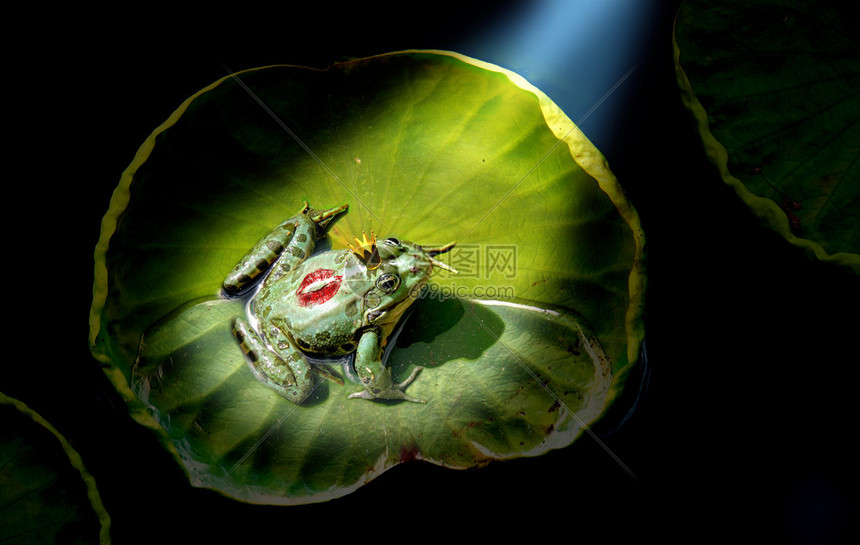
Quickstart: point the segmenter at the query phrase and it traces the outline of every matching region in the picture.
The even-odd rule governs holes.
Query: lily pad
[[[65,439],[47,422],[23,403],[0,393],[0,413],[3,425],[0,429],[0,541],[10,544],[51,543],[110,543],[110,519],[103,506],[94,481],[85,468],[78,454]]]
[[[709,158],[717,165],[722,177],[764,222],[793,243],[821,259],[836,262],[860,273],[860,127],[857,120],[860,115],[860,49],[850,16],[839,2],[761,1],[729,1],[716,4],[699,0],[685,0],[678,13],[675,27],[676,68],[685,103],[693,112]]]
[[[249,369],[230,331],[230,318],[243,311],[235,301],[213,300],[199,303],[145,336],[133,385],[143,401],[156,409],[160,423],[173,433],[182,432],[174,447],[188,464],[193,484],[218,489],[232,496],[266,504],[317,501],[343,495],[400,462],[419,459],[454,468],[474,467],[495,459],[534,454],[569,444],[604,408],[612,377],[609,362],[596,340],[570,315],[508,302],[451,299],[436,305],[422,301],[389,355],[398,381],[405,377],[407,366],[417,363],[427,366],[408,393],[428,400],[427,405],[349,400],[347,395],[361,389],[357,384],[322,382],[301,407],[287,403],[275,392],[262,386]],[[447,323],[445,331],[428,338],[427,329]]]
[[[96,278],[91,319],[91,348],[139,421],[161,431],[166,445],[183,461],[192,482],[253,503],[301,503],[341,496],[399,462],[418,459],[456,468],[479,466],[495,459],[531,455],[568,445],[611,404],[639,353],[642,338],[643,238],[637,216],[599,152],[547,97],[514,73],[458,54],[435,51],[407,51],[341,63],[324,70],[290,66],[265,67],[225,77],[188,99],[144,144],[116,190],[96,252]],[[409,387],[410,395],[427,400],[427,405],[347,399],[360,385],[321,380],[310,399],[296,407],[257,381],[228,330],[231,318],[244,312],[244,301],[219,298],[222,278],[258,239],[301,207],[304,200],[316,208],[349,204],[349,210],[330,230],[331,246],[341,248],[365,231],[434,245],[456,239],[458,246],[445,257],[461,274],[437,271],[387,355],[395,380],[405,378],[416,364],[426,367]]]

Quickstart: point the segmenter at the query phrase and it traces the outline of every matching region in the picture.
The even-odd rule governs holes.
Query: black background
[[[809,259],[759,223],[705,159],[689,113],[681,105],[672,62],[671,31],[674,3],[655,3],[651,49],[629,83],[624,129],[603,151],[641,217],[648,243],[647,346],[651,382],[631,420],[601,441],[639,478],[634,480],[595,440],[584,436],[571,447],[536,458],[496,463],[480,470],[457,472],[422,463],[399,465],[348,497],[320,504],[285,508],[243,504],[188,485],[182,472],[149,431],[134,423],[87,349],[94,249],[112,191],[140,144],[186,97],[233,70],[283,62],[325,67],[333,61],[407,48],[456,49],[460,40],[520,3],[480,3],[455,7],[383,8],[356,4],[346,9],[322,6],[310,14],[289,10],[208,8],[208,12],[147,11],[52,13],[52,24],[34,24],[33,17],[9,20],[33,29],[11,54],[5,85],[15,96],[6,104],[8,117],[17,120],[15,153],[6,160],[21,167],[7,170],[7,289],[13,303],[5,333],[12,357],[3,361],[0,389],[39,411],[70,440],[95,478],[112,521],[114,543],[335,539],[412,540],[416,538],[494,540],[509,536],[532,540],[661,536],[695,542],[715,536],[803,543],[812,537],[835,543],[856,528],[856,406],[854,401],[860,292],[856,275]]]

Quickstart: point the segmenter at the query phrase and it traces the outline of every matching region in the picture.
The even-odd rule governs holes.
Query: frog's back
[[[268,321],[289,333],[301,350],[320,355],[336,355],[350,352],[355,348],[362,319],[362,298],[367,289],[367,281],[361,274],[356,275],[351,267],[347,249],[320,253],[310,258],[301,266],[266,288],[255,302],[255,312],[261,322]]]

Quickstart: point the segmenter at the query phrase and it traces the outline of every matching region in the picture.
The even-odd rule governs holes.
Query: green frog
[[[297,405],[305,400],[314,388],[313,365],[307,356],[332,359],[354,353],[347,375],[362,385],[364,390],[351,394],[349,398],[402,400],[419,403],[426,402],[406,395],[405,390],[422,368],[417,366],[406,380],[396,384],[383,360],[383,349],[405,312],[416,299],[436,266],[457,273],[455,269],[435,259],[435,255],[449,251],[455,243],[434,247],[426,247],[392,237],[377,242],[373,233],[348,249],[313,253],[316,242],[323,238],[336,218],[347,211],[348,205],[318,210],[305,204],[299,213],[280,224],[253,247],[227,276],[222,285],[223,295],[230,297],[240,296],[258,288],[249,301],[247,318],[235,318],[231,329],[258,378]]]

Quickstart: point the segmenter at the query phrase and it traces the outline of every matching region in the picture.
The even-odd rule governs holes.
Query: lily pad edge
[[[731,174],[728,167],[729,154],[727,150],[711,131],[708,121],[708,115],[698,98],[681,64],[681,52],[674,27],[673,38],[674,62],[677,82],[681,93],[682,102],[692,115],[707,157],[717,168],[720,176],[725,183],[734,189],[736,193],[760,221],[779,234],[791,244],[812,255],[820,261],[847,268],[856,274],[860,274],[860,254],[847,252],[828,253],[820,244],[810,239],[796,236],[791,229],[788,217],[774,200],[753,194],[741,180]]]
[[[64,436],[38,413],[21,401],[0,392],[0,405],[8,405],[13,407],[52,434],[56,439],[74,469],[78,471],[85,485],[89,502],[99,522],[100,527],[99,536],[99,543],[105,545],[111,543],[110,534],[111,519],[104,506],[97,488],[95,480],[85,467],[79,453],[75,450]]]

